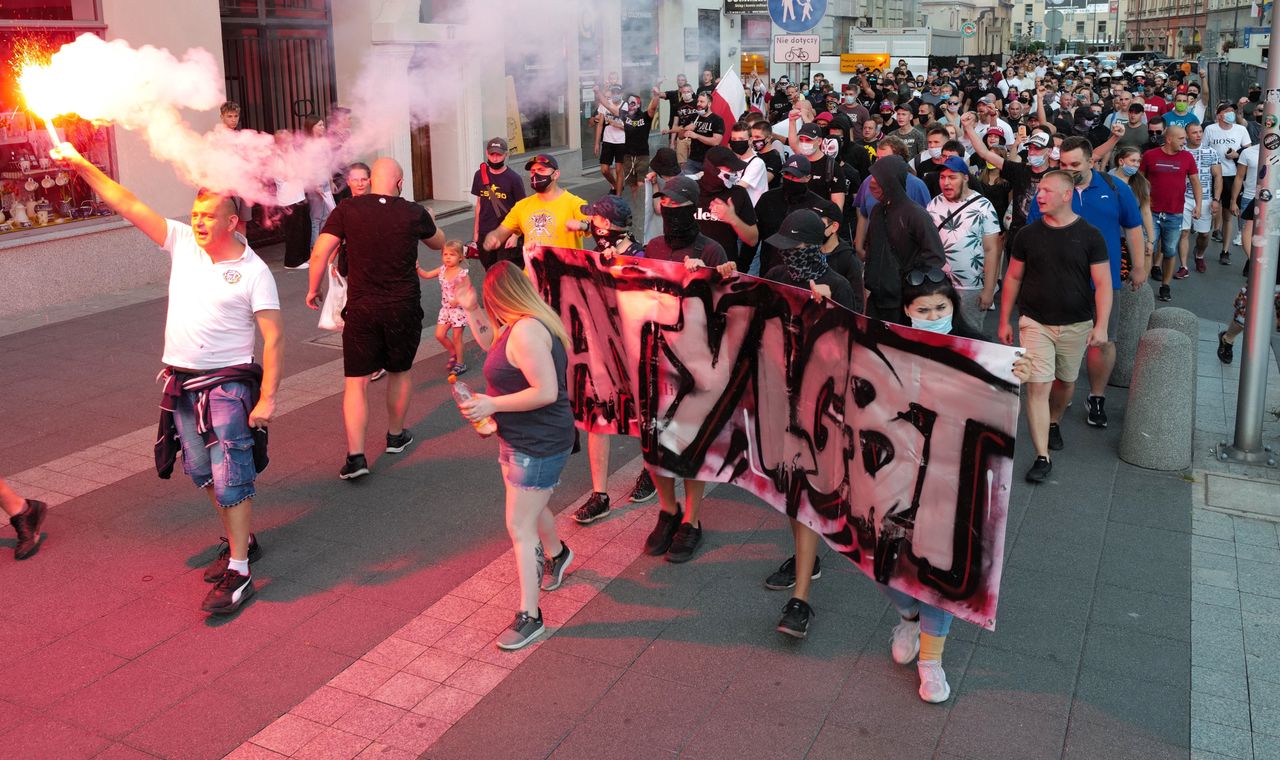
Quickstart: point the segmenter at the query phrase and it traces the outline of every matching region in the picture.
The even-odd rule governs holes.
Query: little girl
[[[461,241],[451,240],[446,243],[442,252],[442,266],[426,272],[419,265],[416,272],[424,279],[439,279],[441,288],[441,307],[438,317],[435,337],[451,354],[446,370],[451,374],[460,375],[467,371],[467,365],[461,361],[463,331],[467,324],[466,312],[458,305],[454,291],[460,280],[468,276],[467,270],[463,265],[463,245]]]

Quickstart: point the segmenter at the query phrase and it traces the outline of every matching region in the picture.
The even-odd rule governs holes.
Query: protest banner
[[[568,386],[575,419],[585,431],[639,436],[646,461],[667,475],[738,485],[812,528],[868,576],[985,627],[994,629],[1019,399],[1012,348],[885,324],[809,296],[810,292],[743,275],[723,279],[711,269],[689,273],[682,264],[620,257],[605,266],[594,252],[544,247],[530,255],[529,266],[541,294],[561,315],[569,334]]]

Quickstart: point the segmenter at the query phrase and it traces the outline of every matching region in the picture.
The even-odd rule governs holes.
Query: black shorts
[[[1231,200],[1234,196],[1234,191],[1238,175],[1227,176],[1225,174],[1222,179],[1220,192],[1216,199],[1220,202],[1220,207],[1228,210],[1231,204]]]
[[[626,154],[625,143],[616,143],[602,142],[599,159],[601,165],[611,165],[622,162]]]
[[[345,377],[363,377],[382,369],[392,373],[408,371],[412,366],[421,338],[424,313],[419,304],[412,304],[404,307],[345,308],[343,312],[345,323],[342,334],[344,371]]]

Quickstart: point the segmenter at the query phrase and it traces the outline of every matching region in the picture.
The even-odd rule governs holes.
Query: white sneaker
[[[1240,232],[1237,232],[1233,238],[1232,245],[1241,246],[1242,244],[1242,236]]]
[[[927,661],[921,660],[917,665],[920,682],[919,695],[923,701],[934,704],[944,702],[949,698],[951,691],[943,668],[940,661]]]
[[[296,266],[285,266],[284,269],[292,271],[300,271],[309,269],[309,261],[303,263]]]
[[[917,657],[920,647],[919,639],[920,631],[920,622],[918,618],[914,620],[903,619],[894,627],[891,637],[891,651],[893,660],[900,665],[907,665]]]

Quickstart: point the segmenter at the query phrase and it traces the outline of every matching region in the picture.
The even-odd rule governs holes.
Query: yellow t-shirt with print
[[[570,192],[564,191],[554,199],[548,202],[535,195],[528,196],[517,202],[502,222],[502,226],[518,231],[524,238],[526,244],[531,242],[552,247],[582,248],[584,232],[570,231],[564,226],[568,220],[591,221],[581,213],[581,208],[587,202]]]

